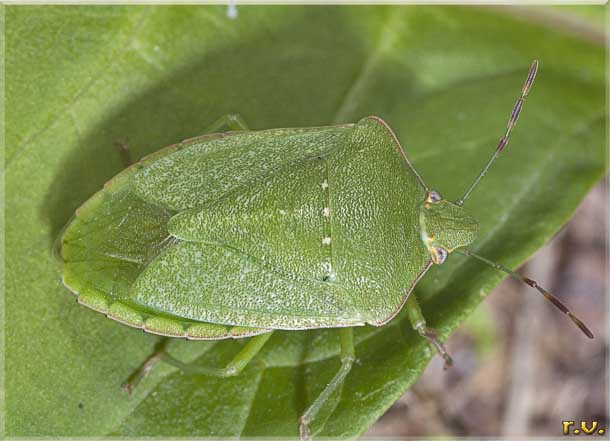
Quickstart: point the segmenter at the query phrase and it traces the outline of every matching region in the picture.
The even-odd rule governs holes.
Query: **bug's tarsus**
[[[409,320],[413,329],[422,337],[426,339],[435,349],[437,352],[443,359],[445,363],[444,368],[447,369],[453,365],[453,361],[438,337],[438,332],[427,326],[425,318],[423,315],[415,296],[411,295],[408,299],[405,306]]]
[[[508,122],[504,136],[500,140],[494,153],[490,159],[479,174],[463,196],[454,203],[459,206],[463,205],[466,200],[470,195],[479,182],[486,174],[493,163],[508,144],[510,134],[517,122],[524,104],[526,98],[534,81],[538,68],[538,60],[533,60],[526,80],[522,88],[521,94],[514,107]]]
[[[535,289],[557,308],[571,319],[572,321],[588,338],[593,339],[594,335],[582,321],[578,318],[556,297],[533,280],[507,268],[495,262],[489,260],[466,249],[459,250],[457,249],[454,251],[463,255],[472,257],[490,266],[503,272]]]
[[[169,339],[164,337],[160,342],[156,344],[153,352],[142,364],[139,368],[130,375],[126,382],[122,384],[122,388],[126,390],[130,395],[144,377],[151,371],[158,362],[162,361],[164,356]]]
[[[417,330],[420,335],[428,340],[434,347],[438,353],[444,360],[444,368],[445,370],[453,366],[453,361],[443,344],[442,344],[438,338],[438,335],[436,331],[426,326],[420,326]]]

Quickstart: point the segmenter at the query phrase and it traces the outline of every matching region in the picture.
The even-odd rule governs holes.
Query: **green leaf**
[[[515,268],[559,230],[594,183],[603,175],[606,122],[604,49],[587,40],[580,40],[561,26],[515,16],[504,10],[451,7],[307,7],[239,6],[239,19],[230,21],[223,6],[9,6],[5,8],[6,39],[6,349],[6,434],[10,436],[100,436],[105,434],[184,436],[297,436],[297,419],[339,368],[337,332],[329,331],[274,333],[258,360],[238,377],[224,380],[186,375],[168,366],[158,366],[130,397],[118,387],[150,353],[158,338],[119,324],[78,305],[61,284],[52,245],[73,211],[123,167],[116,142],[127,142],[134,159],[196,134],[224,113],[239,112],[253,129],[352,122],[372,113],[380,116],[392,126],[422,178],[449,199],[458,199],[488,158],[503,131],[532,59],[540,59],[540,71],[508,148],[466,204],[483,226],[475,251]],[[415,381],[434,353],[401,315],[384,327],[359,329],[356,334],[357,361],[345,384],[339,405],[326,424],[322,435],[354,437],[363,432]],[[441,267],[434,267],[415,290],[429,323],[447,337],[501,279],[503,275],[454,255]],[[170,349],[177,358],[212,366],[221,366],[243,346],[243,342],[174,342]]]

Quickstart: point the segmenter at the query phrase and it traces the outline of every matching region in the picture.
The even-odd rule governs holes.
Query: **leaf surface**
[[[121,325],[77,305],[62,284],[53,254],[53,242],[76,208],[124,167],[116,143],[127,143],[134,159],[197,134],[223,114],[239,112],[253,129],[353,122],[371,113],[384,118],[396,132],[411,161],[427,183],[448,199],[459,198],[496,147],[533,57],[541,61],[540,71],[508,148],[467,203],[482,227],[475,251],[514,268],[545,243],[567,221],[588,190],[605,173],[604,144],[606,130],[604,49],[564,31],[518,18],[501,10],[454,7],[311,7],[243,6],[236,21],[227,20],[224,6],[10,6],[5,9],[6,35],[6,375],[6,433],[11,436],[101,436],[106,434],[184,436],[295,436],[298,432],[297,419],[339,368],[336,331],[276,332],[257,360],[239,377],[224,380],[188,375],[161,365],[129,397],[118,387],[151,351],[158,338]],[[354,437],[363,432],[415,381],[434,353],[400,315],[385,327],[358,329],[356,335],[358,360],[345,385],[337,410],[328,420],[322,435]],[[448,336],[503,277],[498,273],[454,255],[441,267],[433,268],[415,290],[429,324]],[[221,366],[242,347],[243,342],[174,342],[170,349],[178,358],[212,366]]]

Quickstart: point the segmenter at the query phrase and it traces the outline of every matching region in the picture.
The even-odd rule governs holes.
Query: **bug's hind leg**
[[[355,357],[355,353],[353,339],[353,328],[340,328],[341,350],[341,367],[331,381],[313,403],[299,419],[301,441],[309,441],[311,438],[311,425],[315,420],[320,411],[325,405],[332,405],[332,408],[328,410],[328,416],[334,410],[334,406],[338,403],[338,394],[340,394],[342,386],[346,378],[352,367]],[[337,391],[337,395],[333,394]]]
[[[420,308],[415,295],[411,294],[406,304],[407,312],[409,320],[412,326],[420,335],[428,340],[434,347],[439,354],[444,360],[446,369],[454,363],[443,345],[438,338],[436,331],[428,327]]]
[[[170,338],[164,337],[155,345],[154,351],[140,366],[140,367],[133,372],[122,386],[130,395],[140,382],[154,367],[160,360],[161,362]]]
[[[162,361],[178,368],[187,373],[190,373],[216,377],[229,377],[238,375],[243,370],[262,348],[274,332],[273,331],[252,337],[243,348],[226,366],[222,368],[199,366],[184,363],[178,360],[166,353],[163,354]]]
[[[241,115],[237,114],[228,114],[221,117],[205,129],[204,133],[218,133],[223,131],[222,128],[227,127],[232,131],[245,131],[249,130],[247,125]]]
[[[161,361],[178,368],[187,373],[193,373],[207,376],[222,377],[228,377],[238,375],[248,364],[262,348],[273,332],[268,332],[251,338],[243,348],[225,367],[221,368],[198,366],[185,363],[169,355],[166,350],[170,338],[163,338],[155,347],[154,351],[134,373],[132,373],[123,387],[130,393],[134,390],[137,385],[152,369],[157,363]]]

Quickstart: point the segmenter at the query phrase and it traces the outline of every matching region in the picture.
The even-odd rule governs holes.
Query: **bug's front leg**
[[[251,338],[243,348],[225,367],[221,368],[191,365],[183,362],[175,358],[167,353],[168,338],[164,338],[155,346],[155,350],[133,374],[131,374],[127,381],[123,386],[130,394],[137,385],[156,364],[161,361],[178,368],[187,373],[191,373],[216,377],[228,377],[238,375],[243,370],[262,348],[273,333],[272,331]]]
[[[334,392],[340,394],[342,386],[346,377],[350,371],[355,360],[355,353],[353,339],[353,328],[340,328],[341,350],[341,367],[331,381],[304,414],[299,418],[301,441],[309,441],[311,438],[311,425],[315,420],[323,406],[329,402]],[[329,409],[328,416],[334,410],[334,406],[333,409]],[[339,400],[335,400],[335,406]]]
[[[427,326],[425,319],[422,313],[416,298],[415,295],[411,294],[408,299],[406,305],[408,317],[412,326],[420,335],[428,340],[432,344],[439,354],[444,360],[446,369],[454,363],[443,345],[438,338],[437,332]]]

